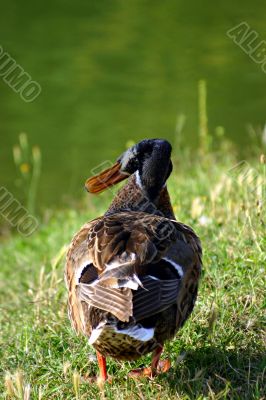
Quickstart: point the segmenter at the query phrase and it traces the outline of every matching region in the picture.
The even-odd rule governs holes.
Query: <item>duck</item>
[[[76,333],[85,335],[96,352],[100,372],[98,378],[104,381],[108,380],[106,358],[110,357],[116,360],[129,361],[138,359],[144,355],[152,353],[150,366],[132,370],[129,375],[133,377],[145,377],[152,378],[160,373],[168,371],[171,366],[170,359],[160,360],[165,343],[173,338],[189,317],[195,305],[202,268],[202,249],[200,240],[192,228],[176,220],[167,187],[167,181],[173,169],[171,158],[172,146],[166,139],[145,139],[125,151],[114,164],[86,180],[85,187],[90,194],[98,194],[107,189],[113,191],[113,186],[126,179],[126,184],[118,191],[105,214],[86,223],[74,236],[67,251],[65,271],[65,280],[68,293],[68,313],[72,326]]]

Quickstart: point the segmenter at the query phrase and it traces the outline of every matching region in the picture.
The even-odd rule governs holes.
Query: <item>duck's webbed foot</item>
[[[171,365],[170,359],[160,360],[160,356],[163,350],[163,346],[160,346],[153,352],[151,365],[150,367],[138,368],[130,371],[128,375],[129,377],[138,379],[139,378],[149,378],[151,379],[160,374],[166,372],[170,369]]]

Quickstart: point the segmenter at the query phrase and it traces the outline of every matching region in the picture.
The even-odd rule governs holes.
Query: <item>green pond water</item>
[[[198,81],[203,78],[207,81],[209,131],[213,132],[216,126],[223,125],[227,137],[237,144],[240,151],[248,151],[249,139],[246,126],[251,123],[254,127],[265,125],[266,74],[247,54],[228,37],[227,30],[244,21],[258,33],[258,40],[266,40],[266,2],[230,1],[225,2],[168,0],[164,1],[125,0],[51,1],[42,2],[13,0],[1,4],[0,23],[0,44],[32,78],[42,86],[41,94],[33,101],[27,103],[0,78],[0,133],[1,137],[0,156],[0,184],[17,194],[16,181],[18,175],[13,161],[12,148],[18,141],[19,132],[26,132],[31,145],[39,144],[42,154],[42,172],[38,194],[38,203],[42,206],[62,205],[66,197],[79,198],[83,192],[83,182],[90,174],[91,169],[104,160],[114,160],[125,148],[126,142],[130,140],[136,141],[149,137],[164,137],[174,142],[176,119],[179,114],[184,114],[186,118],[183,134],[188,145],[196,148],[198,144],[198,102],[197,89]]]

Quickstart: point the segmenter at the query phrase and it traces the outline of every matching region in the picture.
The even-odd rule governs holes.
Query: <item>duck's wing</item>
[[[69,246],[66,258],[65,271],[64,277],[66,286],[68,291],[68,313],[73,329],[78,333],[86,333],[86,326],[84,310],[78,295],[77,290],[83,273],[86,277],[89,273],[88,280],[89,282],[97,279],[98,274],[96,269],[93,267],[88,250],[87,239],[89,231],[97,220],[97,219],[84,225],[73,238]]]
[[[141,212],[123,212],[97,219],[86,225],[73,240],[67,257],[66,276],[70,293],[69,302],[70,316],[77,330],[84,330],[84,309],[80,302],[109,312],[122,321],[129,321],[130,317],[139,320],[163,310],[176,301],[182,272],[176,266],[178,262],[172,260],[169,251],[175,253],[178,249],[173,250],[177,242],[183,243],[182,252],[186,246],[190,257],[180,256],[185,259],[193,256],[195,243],[189,244],[189,237],[195,235],[193,231],[187,232],[183,225],[165,218]],[[166,276],[160,275],[161,271],[166,271],[164,263],[172,264],[176,272]]]
[[[170,245],[175,241],[177,234],[174,222],[166,218],[141,212],[123,212],[104,217],[94,223],[88,235],[88,250],[92,256],[93,263],[101,275],[104,275],[105,279],[109,276],[108,271],[112,270],[112,277],[116,276],[115,269],[121,278],[121,265],[128,264],[136,266],[146,264],[161,258],[161,255],[165,253]]]

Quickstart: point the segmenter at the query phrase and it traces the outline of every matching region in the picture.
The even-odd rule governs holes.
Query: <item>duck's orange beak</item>
[[[99,193],[103,191],[107,188],[114,185],[123,180],[127,178],[130,175],[120,171],[121,165],[118,161],[113,166],[90,178],[85,182],[85,187],[88,192],[93,193]]]

